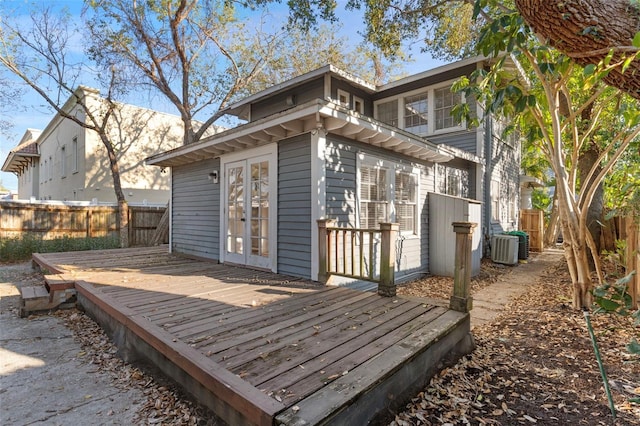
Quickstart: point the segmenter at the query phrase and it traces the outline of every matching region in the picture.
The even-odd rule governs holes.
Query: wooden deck
[[[470,350],[469,315],[428,304],[422,300],[382,297],[376,294],[337,287],[323,287],[313,282],[269,273],[169,255],[164,247],[34,255],[34,261],[44,269],[75,281],[79,304],[110,333],[125,359],[147,358],[230,424],[364,424],[376,415],[387,413],[414,395],[436,371],[436,367],[444,356],[462,355]]]

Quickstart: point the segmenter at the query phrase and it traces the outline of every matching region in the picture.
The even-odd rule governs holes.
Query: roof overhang
[[[19,173],[27,166],[40,156],[39,154],[31,154],[17,153],[11,152],[6,158],[1,170],[4,172],[8,172]]]
[[[456,157],[456,152],[447,146],[437,145],[417,136],[361,115],[330,102],[318,99],[262,119],[239,126],[195,143],[187,145],[147,158],[147,164],[163,167],[181,166],[202,160],[218,157],[227,153],[245,150],[316,130],[323,130],[353,140],[399,153],[420,160],[434,162],[447,162]]]

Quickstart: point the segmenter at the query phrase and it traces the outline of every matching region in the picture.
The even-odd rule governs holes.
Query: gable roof
[[[374,93],[376,89],[375,85],[369,83],[364,80],[337,67],[329,64],[270,87],[240,100],[230,105],[225,109],[225,113],[239,117],[245,115],[247,110],[253,102],[289,90],[326,74],[329,74],[334,77],[348,82],[353,86],[357,87],[368,93]]]
[[[147,164],[168,167],[185,165],[193,162],[216,157],[230,152],[239,151],[263,145],[318,129],[324,129],[329,132],[363,143],[380,147],[412,157],[427,161],[438,162],[451,161],[456,155],[456,151],[448,147],[434,144],[415,135],[385,124],[325,100],[317,99],[279,113],[234,128],[192,144],[187,145],[147,158]]]

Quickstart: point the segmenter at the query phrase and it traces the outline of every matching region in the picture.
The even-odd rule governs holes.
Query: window
[[[341,106],[348,108],[350,107],[350,94],[347,92],[340,89],[338,89],[337,92],[338,104]]]
[[[450,114],[454,106],[463,103],[464,99],[460,93],[451,93],[451,84],[444,86],[424,88],[375,103],[375,118],[382,122],[408,131],[421,136],[448,129],[461,129],[463,124]]]
[[[359,175],[359,227],[367,229],[378,229],[380,223],[389,222],[399,223],[400,232],[404,234],[418,234],[417,214],[418,174],[417,170],[388,161],[366,158],[358,165]]]
[[[516,193],[515,189],[510,185],[509,188],[509,197],[508,195],[509,203],[509,222],[510,222],[514,224],[517,222],[517,218],[518,214]]]
[[[72,140],[72,172],[74,173],[78,172],[79,159],[78,144],[78,140],[75,136]]]
[[[353,110],[361,114],[364,114],[364,100],[356,96],[354,96],[353,99]]]
[[[451,113],[454,106],[461,103],[461,97],[460,93],[451,92],[451,86],[444,87],[434,90],[434,97],[435,103],[434,107],[435,123],[435,129],[438,130],[459,126],[460,124]]]
[[[500,182],[492,179],[490,188],[491,210],[491,217],[492,221],[496,222],[500,222]]]
[[[368,166],[362,166],[360,170],[360,226],[366,229],[378,228],[380,223],[386,221],[388,216],[387,207],[388,202],[387,191],[387,182],[386,178],[387,174],[387,170],[383,168],[379,168]]]
[[[387,102],[383,103],[377,105],[377,119],[382,122],[398,128],[398,104],[397,100]]]
[[[406,232],[415,233],[417,198],[417,188],[416,175],[411,173],[407,173],[403,171],[397,171],[395,178],[395,222],[399,223],[400,232]]]
[[[404,129],[416,134],[426,134],[428,131],[428,93],[424,92],[416,95],[410,96],[404,98]]]
[[[66,145],[63,145],[61,148],[60,168],[61,176],[62,178],[66,177],[66,164],[67,160],[66,155]]]

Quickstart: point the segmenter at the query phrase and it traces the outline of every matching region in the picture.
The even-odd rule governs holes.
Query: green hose
[[[596,340],[596,338],[590,320],[590,314],[588,310],[584,309],[583,311],[587,326],[591,339],[596,357],[600,372],[603,382],[606,395],[608,399],[611,412],[614,420],[616,419],[616,412],[614,402],[612,396],[604,367]]]

